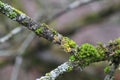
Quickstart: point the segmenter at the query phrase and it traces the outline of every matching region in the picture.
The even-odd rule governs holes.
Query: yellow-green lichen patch
[[[63,38],[61,44],[62,42],[61,46],[62,44],[62,49],[63,47],[66,52],[70,52],[77,47],[77,45],[74,41],[69,39],[70,38],[65,37]]]
[[[14,11],[19,14],[22,14],[27,15],[25,13],[21,12],[21,11],[14,8]]]

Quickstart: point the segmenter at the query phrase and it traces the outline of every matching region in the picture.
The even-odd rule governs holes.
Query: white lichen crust
[[[46,73],[46,75],[41,77],[40,79],[35,79],[38,80],[55,80],[59,75],[65,73],[63,72],[68,72],[72,70],[75,65],[74,66],[72,62],[67,62],[63,63],[63,64],[59,66],[55,69],[48,73]]]

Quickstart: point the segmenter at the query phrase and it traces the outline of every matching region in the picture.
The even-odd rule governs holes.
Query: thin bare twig
[[[21,32],[22,31],[22,27],[18,27],[14,29],[9,33],[5,36],[1,38],[0,39],[0,43],[3,43],[10,39],[11,37]]]
[[[26,50],[30,43],[33,39],[35,36],[35,34],[31,32],[22,44],[20,48],[18,49],[17,54],[15,61],[15,63],[11,77],[11,80],[17,80],[17,79],[19,72],[21,66],[23,61],[22,55]]]
[[[63,10],[52,16],[49,16],[47,21],[45,21],[45,23],[49,23],[55,19],[70,11],[79,7],[81,7],[88,4],[96,1],[101,1],[99,0],[77,0],[68,5],[68,7],[67,7]]]

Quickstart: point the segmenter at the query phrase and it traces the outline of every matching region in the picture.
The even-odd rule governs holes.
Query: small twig
[[[10,39],[11,37],[21,32],[22,31],[22,27],[18,27],[14,29],[9,33],[5,36],[1,38],[0,39],[0,43],[3,43]]]
[[[15,62],[12,73],[11,78],[11,80],[17,80],[17,79],[19,72],[23,59],[21,56],[17,56],[15,60]]]

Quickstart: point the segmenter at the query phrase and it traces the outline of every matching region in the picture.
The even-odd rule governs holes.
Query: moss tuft
[[[93,45],[86,43],[84,44],[79,48],[80,52],[79,53],[79,57],[82,58],[95,57],[99,57],[99,54],[97,54],[97,50],[96,49]]]
[[[94,47],[93,45],[86,43],[85,44],[81,45],[81,47],[78,48],[78,51],[77,54],[70,56],[69,61],[76,61],[79,62],[79,63],[81,67],[84,67],[90,64],[91,63],[98,61],[99,59],[102,59],[104,56],[101,56],[101,54],[103,55],[104,54],[104,51],[101,50],[99,50],[100,51],[100,53],[98,52],[98,48]],[[101,53],[101,54],[100,54]]]
[[[73,55],[69,57],[69,61],[73,62],[74,61],[76,60],[75,56]]]
[[[110,71],[110,66],[106,66],[108,67],[105,67],[104,72],[108,74]]]
[[[97,61],[100,56],[97,51],[97,50],[93,45],[86,43],[84,44],[80,47],[79,46],[79,50],[78,57],[79,59],[84,61],[84,65],[82,62],[82,66],[86,66],[93,62]]]

